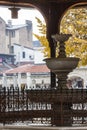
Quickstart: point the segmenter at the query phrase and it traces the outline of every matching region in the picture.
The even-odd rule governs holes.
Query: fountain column
[[[65,41],[67,41],[71,35],[69,34],[54,34],[56,35],[52,35],[52,37],[55,43],[59,46],[59,51],[57,48],[58,52],[58,56],[54,58],[49,58],[45,59],[47,67],[53,72],[57,75],[58,81],[58,85],[56,86],[56,90],[54,91],[57,91],[60,95],[61,99],[60,101],[56,101],[56,104],[54,100],[54,103],[50,106],[52,106],[52,109],[54,114],[52,118],[52,124],[58,126],[71,126],[72,124],[72,119],[70,114],[67,115],[67,118],[64,117],[66,117],[66,113],[70,112],[71,110],[72,103],[71,105],[71,103],[66,101],[67,102],[62,101],[65,99],[62,100],[63,96],[64,93],[65,95],[67,90],[68,92],[68,89],[66,85],[67,81],[67,77],[68,73],[69,73],[74,69],[76,68],[78,64],[79,58],[71,57],[66,57],[65,48]]]

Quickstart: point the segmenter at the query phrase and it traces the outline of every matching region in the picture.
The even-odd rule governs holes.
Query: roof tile
[[[26,72],[35,73],[46,73],[51,71],[46,67],[48,66],[44,65],[34,65],[26,64],[28,65],[23,65],[13,69],[10,69],[5,72],[6,74],[19,73],[28,73]]]

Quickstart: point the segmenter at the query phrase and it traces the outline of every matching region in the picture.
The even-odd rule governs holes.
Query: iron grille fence
[[[87,124],[87,90],[85,89],[58,89],[60,90],[55,89],[51,89],[33,90],[21,90],[20,92],[19,88],[17,89],[11,88],[13,89],[6,89],[5,87],[1,89],[0,90],[0,123],[6,124],[7,123],[12,123],[20,121],[24,122],[26,121],[31,124],[39,124],[57,126],[67,126]]]

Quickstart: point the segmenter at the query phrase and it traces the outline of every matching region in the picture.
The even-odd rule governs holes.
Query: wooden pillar
[[[47,16],[46,20],[47,30],[47,38],[49,42],[50,49],[51,57],[56,57],[56,47],[54,42],[53,41],[52,36],[51,38],[52,35],[60,32],[60,21],[63,14],[65,10],[65,8],[62,8],[64,7],[60,4],[55,3],[51,3],[48,8],[48,12],[46,18]],[[51,86],[53,89],[56,85],[56,76],[52,71],[51,73]]]

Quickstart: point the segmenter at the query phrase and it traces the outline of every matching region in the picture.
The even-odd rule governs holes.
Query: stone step
[[[29,126],[30,127],[22,126],[2,126],[1,128],[0,126],[0,130],[87,130],[87,126],[85,127],[86,126],[82,127],[43,127],[33,126],[35,127],[31,126],[33,127]]]

